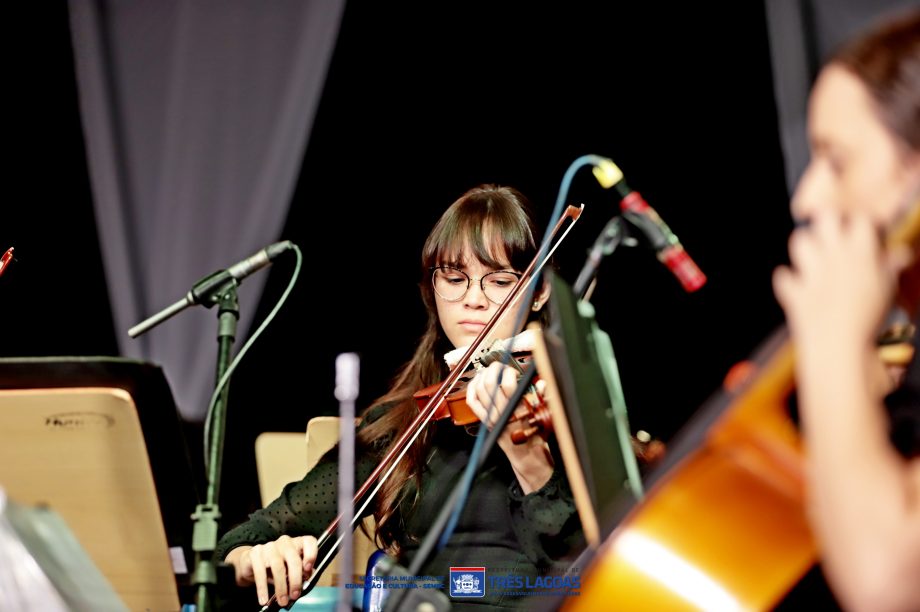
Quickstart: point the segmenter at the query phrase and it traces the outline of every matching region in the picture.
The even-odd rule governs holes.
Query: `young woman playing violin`
[[[810,101],[808,126],[813,157],[793,196],[793,216],[810,222],[793,233],[789,244],[790,266],[778,269],[774,276],[775,294],[784,309],[796,350],[797,393],[808,462],[807,479],[812,527],[818,539],[824,570],[832,589],[845,609],[920,610],[920,379],[920,359],[916,355],[902,387],[892,393],[895,383],[879,357],[875,339],[896,295],[905,311],[917,317],[918,243],[915,230],[911,247],[885,248],[880,238],[920,209],[920,11],[882,25],[848,45],[832,58],[819,76]]]
[[[356,482],[364,482],[391,445],[420,412],[414,393],[447,378],[449,371],[443,356],[453,349],[472,344],[536,254],[538,239],[527,199],[513,188],[483,185],[466,192],[447,209],[423,245],[421,295],[428,312],[427,327],[410,362],[400,371],[390,391],[366,411],[357,430]],[[475,481],[462,514],[449,542],[424,565],[424,574],[449,578],[449,567],[480,566],[502,568],[505,574],[536,577],[554,566],[581,541],[580,525],[561,461],[554,460],[550,447],[539,435],[514,445],[507,430],[499,441],[503,453],[492,453]],[[289,484],[275,501],[221,537],[216,555],[235,567],[238,585],[255,585],[259,601],[264,604],[269,598],[269,582],[274,584],[278,603],[284,605],[299,596],[304,579],[310,577],[317,552],[316,536],[336,518],[337,450],[332,450],[301,481]],[[406,566],[453,486],[467,465],[474,439],[462,429],[442,422],[429,425],[375,497],[372,508],[378,542]],[[524,308],[531,319],[539,317],[548,292],[540,289],[531,303],[512,304],[490,335],[491,339],[510,338],[520,331],[513,326]],[[482,371],[469,385],[469,406],[486,421],[486,394],[495,386],[501,366],[497,363]],[[468,605],[514,607],[514,598],[504,598],[486,589],[485,597],[451,602],[456,610]],[[508,403],[504,393],[498,393],[498,408]]]

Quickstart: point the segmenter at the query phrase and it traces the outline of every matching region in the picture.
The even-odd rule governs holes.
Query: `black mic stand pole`
[[[217,564],[221,561],[213,559],[218,537],[218,522],[220,515],[218,506],[229,381],[219,391],[211,412],[207,456],[207,489],[205,503],[197,506],[192,518],[195,522],[192,537],[192,547],[195,552],[195,569],[191,583],[197,587],[196,612],[211,612],[217,585]],[[216,385],[220,383],[230,364],[232,346],[235,340],[239,315],[239,305],[237,293],[238,280],[231,278],[224,283],[213,288],[202,304],[209,306],[218,304],[218,347]]]

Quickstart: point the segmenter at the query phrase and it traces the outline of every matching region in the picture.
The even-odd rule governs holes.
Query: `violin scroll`
[[[511,437],[512,442],[518,445],[526,443],[533,435],[539,435],[546,440],[553,431],[551,412],[541,395],[533,393],[533,397],[525,397],[526,410],[518,409],[522,414],[515,413],[513,420],[524,420],[525,428],[512,432]]]

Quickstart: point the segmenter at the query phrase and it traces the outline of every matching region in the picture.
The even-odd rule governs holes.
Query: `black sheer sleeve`
[[[319,535],[337,517],[338,459],[338,444],[322,457],[314,467],[299,481],[286,485],[280,496],[264,508],[252,513],[247,521],[234,527],[221,537],[215,552],[215,558],[223,560],[232,549],[240,546],[262,544],[275,540],[281,536]],[[376,445],[371,449],[359,449],[357,453],[355,482],[359,484],[365,482],[379,461],[378,452],[381,445]],[[372,422],[387,410],[388,406],[369,412],[365,422]],[[362,515],[362,519],[372,512],[370,505]]]
[[[570,488],[561,460],[556,462],[553,473],[545,485],[538,490],[525,495],[516,479],[509,487],[509,509],[515,534],[524,554],[538,567],[548,567],[565,560],[584,546],[583,535]]]

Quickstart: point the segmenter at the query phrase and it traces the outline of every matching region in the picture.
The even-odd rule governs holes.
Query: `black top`
[[[507,459],[499,449],[494,449],[477,477],[456,527],[446,546],[431,557],[421,570],[422,575],[443,577],[446,593],[450,567],[485,567],[487,574],[513,575],[535,577],[549,573],[559,576],[582,544],[581,528],[561,461],[557,461],[552,477],[540,490],[524,495]],[[286,485],[280,497],[266,507],[251,514],[248,521],[232,529],[220,539],[215,555],[220,560],[235,547],[272,541],[284,535],[319,535],[337,517],[337,448],[332,448],[301,481]],[[408,566],[426,533],[467,464],[475,438],[459,427],[431,425],[436,428],[428,461],[423,474],[421,494],[415,506],[392,520],[403,521],[406,527],[400,539],[402,552],[399,564]],[[468,606],[512,607],[523,598],[486,587],[485,598],[452,599],[452,610]],[[359,450],[356,460],[356,483],[363,483],[378,464],[381,448]],[[380,407],[369,412],[366,422],[374,422],[388,407]],[[415,498],[414,494],[402,503],[404,508]]]

